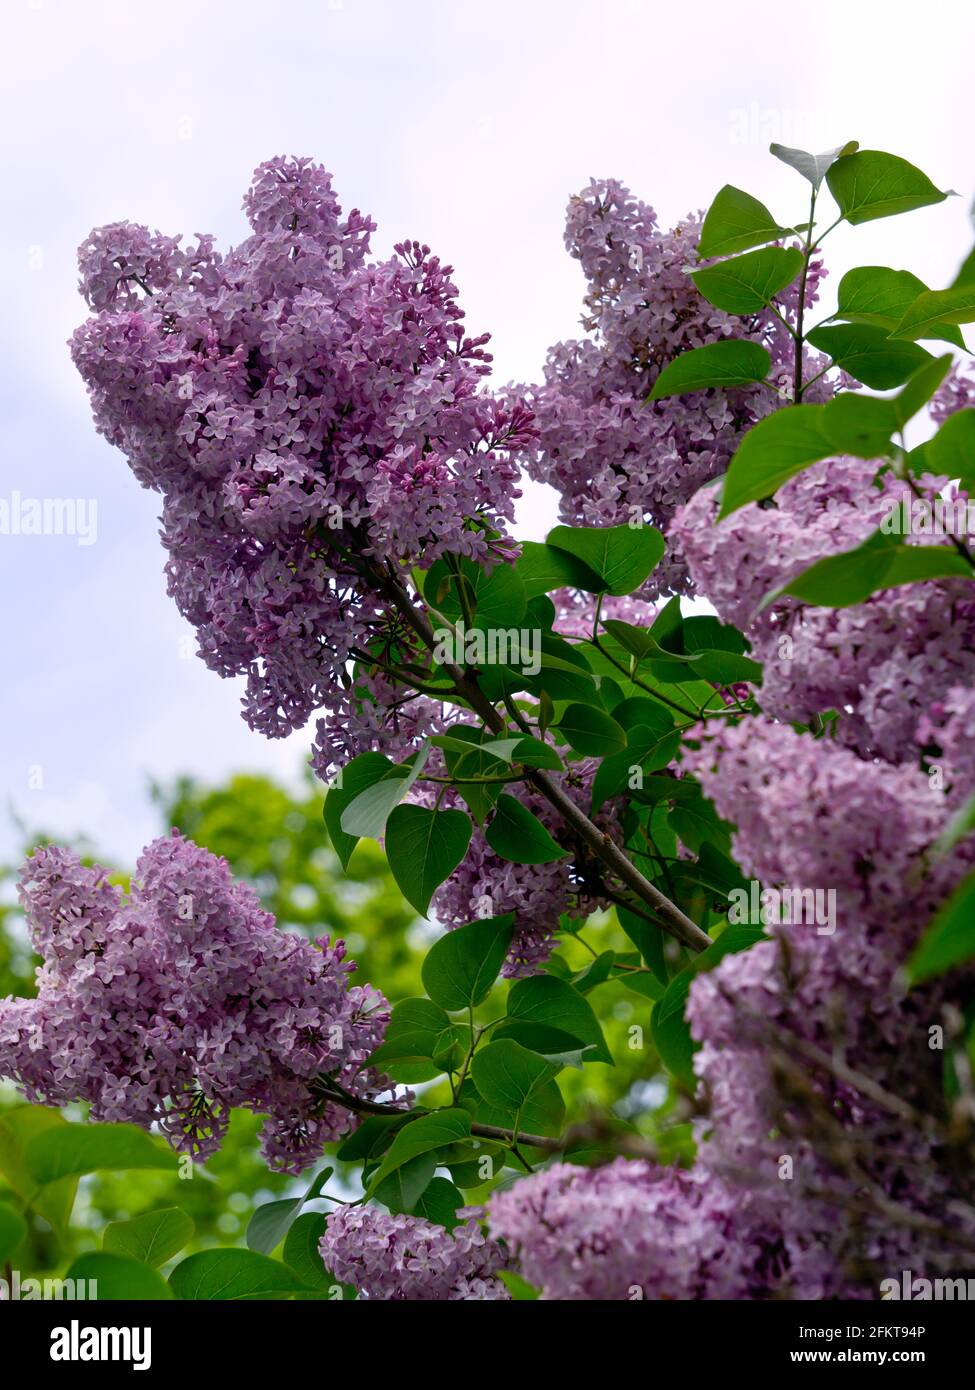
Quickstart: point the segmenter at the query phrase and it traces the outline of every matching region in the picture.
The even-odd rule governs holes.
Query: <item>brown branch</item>
[[[647,879],[610,837],[598,828],[547,773],[539,769],[526,769],[525,780],[549,802],[575,834],[614,874],[632,892],[658,914],[662,928],[691,950],[700,952],[712,944],[711,938],[699,926]],[[502,734],[506,727],[504,719],[482,692],[473,676],[456,664],[444,663],[443,668],[453,681],[455,690],[495,734]],[[372,578],[396,607],[426,647],[433,652],[436,644],[433,631],[425,617],[411,601],[407,592],[396,578],[378,570],[371,573]]]

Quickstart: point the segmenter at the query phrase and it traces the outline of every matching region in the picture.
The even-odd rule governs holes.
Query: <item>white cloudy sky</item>
[[[125,217],[170,232],[213,231],[224,244],[246,234],[239,203],[253,166],[274,153],[309,154],[333,170],[342,201],[373,213],[380,252],[402,237],[422,238],[454,265],[471,329],[492,331],[500,379],[535,377],[549,342],[574,333],[582,280],[560,245],[564,203],[591,176],[621,177],[669,222],[706,203],[726,180],[750,188],[787,221],[799,218],[802,185],[765,153],[770,138],[817,150],[850,140],[903,154],[963,196],[947,205],[834,236],[833,255],[840,270],[855,260],[909,267],[934,285],[946,284],[971,241],[967,210],[973,194],[971,76],[975,13],[969,0],[821,0],[815,6],[703,0],[690,6],[639,0],[170,0],[2,0],[0,123],[3,157],[0,496],[94,497],[99,506],[97,543],[83,548],[71,538],[0,537],[3,639],[0,856],[19,844],[9,813],[59,834],[87,833],[108,855],[125,862],[158,829],[146,782],[188,770],[214,779],[239,766],[296,773],[307,739],[272,745],[248,731],[237,715],[238,691],[179,653],[186,629],[164,594],[154,497],[135,486],[121,457],[95,436],[64,342],[80,316],[74,250],[91,226]],[[555,516],[552,499],[537,488],[525,499],[522,534],[541,535]]]

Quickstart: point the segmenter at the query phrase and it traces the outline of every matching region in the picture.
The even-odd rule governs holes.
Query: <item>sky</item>
[[[970,207],[975,190],[970,99],[975,10],[969,0],[822,0],[815,6],[699,0],[691,7],[646,0],[235,0],[1,0],[0,131],[3,165],[0,267],[4,330],[0,336],[0,498],[75,499],[98,504],[94,535],[0,536],[3,718],[0,722],[0,862],[21,850],[25,830],[86,837],[113,863],[128,864],[160,827],[147,787],[188,772],[212,782],[239,768],[298,778],[311,731],[272,743],[249,731],[238,714],[239,684],[212,675],[193,654],[192,635],[165,594],[155,497],[135,484],[121,455],[97,436],[65,343],[84,313],[77,291],[76,248],[92,227],[124,218],[170,233],[212,232],[224,248],[248,233],[239,204],[254,166],[275,154],[310,155],[333,172],[341,202],[373,214],[378,255],[403,238],[424,240],[453,267],[470,330],[492,332],[498,382],[538,380],[548,345],[576,334],[584,282],[561,242],[565,203],[593,177],[619,177],[670,226],[730,181],[761,197],[786,224],[801,219],[804,184],[766,152],[770,140],[817,151],[848,141],[901,154],[962,196],[938,207],[832,235],[833,278],[857,262],[908,267],[933,287],[947,285],[971,244]],[[539,539],[557,519],[554,493],[529,484],[519,515],[519,535]]]

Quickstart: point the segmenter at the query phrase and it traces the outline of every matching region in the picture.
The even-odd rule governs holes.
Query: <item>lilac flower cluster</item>
[[[383,585],[415,564],[428,565],[447,550],[489,563],[512,552],[501,539],[519,491],[511,451],[526,445],[534,434],[529,411],[517,399],[504,404],[478,390],[490,363],[485,336],[465,336],[450,270],[418,242],[403,242],[389,261],[368,260],[372,222],[355,210],[343,219],[327,173],[307,159],[275,159],[259,167],[244,203],[254,234],[223,257],[205,237],[191,247],[124,222],[94,232],[80,251],[83,292],[95,313],[72,338],[73,357],[89,389],[98,429],[126,454],[137,480],[163,494],[162,529],[171,595],[198,633],[200,655],[219,675],[246,675],[245,719],[268,736],[283,736],[342,698],[349,658],[396,632]]]
[[[934,1119],[944,1053],[929,1046],[929,1032],[952,997],[944,984],[906,992],[898,971],[934,910],[975,859],[971,846],[937,859],[929,854],[954,801],[975,789],[975,764],[954,756],[955,786],[947,796],[916,766],[892,766],[768,721],[754,719],[704,733],[685,753],[685,768],[699,777],[721,815],[737,824],[733,851],[745,874],[765,884],[827,886],[837,894],[835,931],[820,935],[814,924],[773,924],[767,941],[730,956],[692,983],[686,1012],[699,1047],[694,1063],[707,1113],[698,1123],[698,1157],[691,1172],[666,1171],[623,1159],[596,1171],[559,1166],[519,1182],[489,1203],[492,1232],[513,1246],[525,1275],[548,1298],[696,1298],[876,1296],[878,1270],[950,1267],[966,1257],[944,1239],[943,1216],[949,1210],[958,1237],[975,1243],[975,1189],[959,1173],[933,1123],[905,1120],[905,1110]],[[948,750],[963,746],[972,726],[971,693],[953,694],[934,733]]]
[[[602,1168],[590,1169],[558,1163],[495,1194],[489,1201],[490,1227],[518,1255],[520,1272],[548,1300],[602,1300],[742,1298],[763,1287],[762,1266],[771,1253],[758,1245],[745,1251],[741,1237],[743,1200],[740,1194],[695,1172],[618,1159]]]
[[[725,470],[742,434],[777,405],[774,392],[758,387],[671,397],[646,405],[644,400],[661,370],[682,352],[731,337],[750,339],[767,347],[774,361],[770,382],[781,391],[788,390],[794,343],[779,319],[769,313],[742,320],[716,309],[701,296],[686,271],[696,263],[701,218],[691,215],[672,231],[660,231],[655,212],[616,180],[595,181],[569,202],[565,235],[567,250],[579,261],[588,283],[583,323],[590,337],[555,345],[548,354],[543,383],[528,392],[539,434],[525,454],[529,473],[560,491],[562,519],[575,525],[610,525],[642,519],[665,530],[678,506]],[[693,588],[677,547],[673,543],[646,585],[646,593],[690,592]],[[822,267],[812,262],[806,301],[814,301]],[[809,400],[823,398],[833,390],[824,379],[813,388]],[[815,375],[821,364],[812,355],[808,375]],[[788,291],[781,302],[787,312],[791,303]]]
[[[14,1079],[34,1102],[57,1105],[87,1100],[94,1119],[160,1126],[176,1150],[204,1159],[220,1146],[232,1106],[266,1114],[261,1147],[271,1165],[298,1173],[356,1122],[347,1109],[324,1098],[315,1080],[326,1073],[355,1097],[374,1099],[388,1086],[363,1064],[382,1040],[389,1015],[385,999],[369,986],[351,986],[342,942],[312,942],[278,930],[250,888],[232,879],[227,863],[176,834],[153,841],[140,858],[130,894],[111,884],[102,868],[83,866],[73,852],[58,848],[38,849],[24,867],[19,889],[35,950],[43,957],[36,998],[0,999],[0,1074]]]
[[[896,505],[910,497],[907,485],[886,473],[873,485],[877,462],[835,458],[813,466],[779,489],[773,506],[750,505],[715,525],[718,500],[713,489],[703,489],[677,513],[670,534],[686,559],[698,589],[714,604],[720,617],[743,628],[765,673],[758,699],[765,713],[784,721],[808,722],[813,715],[835,709],[839,715],[839,738],[863,753],[895,761],[911,756],[918,722],[928,706],[953,687],[975,679],[975,600],[968,580],[933,581],[879,592],[863,603],[839,609],[818,608],[788,598],[761,611],[761,600],[820,558],[850,550],[878,528]],[[941,479],[924,479],[927,494],[933,497]]]
[[[318,1249],[326,1269],[340,1282],[354,1285],[361,1296],[375,1300],[472,1301],[508,1300],[508,1291],[496,1275],[507,1265],[506,1255],[496,1242],[486,1237],[473,1214],[450,1231],[423,1218],[402,1214],[390,1214],[368,1206],[343,1206],[330,1214]]]

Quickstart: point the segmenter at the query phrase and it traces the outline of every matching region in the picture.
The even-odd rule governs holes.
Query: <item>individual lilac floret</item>
[[[43,957],[36,998],[0,1000],[0,1075],[12,1077],[33,1102],[56,1105],[87,1100],[93,1119],[161,1126],[175,1149],[202,1159],[219,1148],[232,1106],[266,1114],[261,1146],[271,1164],[298,1173],[357,1122],[347,1109],[324,1101],[314,1082],[327,1072],[356,1097],[373,1098],[387,1087],[362,1064],[383,1039],[389,1009],[383,997],[369,986],[349,986],[353,964],[344,961],[344,943],[314,942],[280,931],[250,888],[232,879],[227,863],[175,834],[155,841],[142,853],[129,895],[107,883],[104,869],[83,867],[74,853],[60,848],[39,849],[25,864],[19,888],[34,947]]]
[[[506,1300],[510,1295],[497,1274],[507,1265],[506,1255],[496,1242],[486,1237],[473,1215],[450,1231],[422,1218],[404,1214],[390,1214],[375,1207],[345,1206],[330,1214],[318,1249],[326,1269],[341,1282],[355,1286],[362,1297],[378,1300],[470,1301]]]

